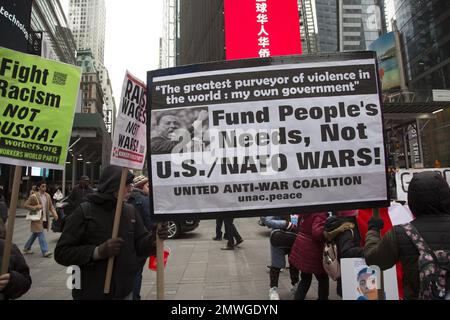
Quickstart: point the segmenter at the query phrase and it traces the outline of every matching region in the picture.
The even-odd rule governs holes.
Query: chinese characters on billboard
[[[253,58],[300,54],[302,54],[300,34],[299,17],[297,0],[225,0],[225,22],[226,56],[227,60]]]

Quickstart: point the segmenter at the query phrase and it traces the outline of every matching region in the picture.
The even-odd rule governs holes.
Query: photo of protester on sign
[[[153,112],[152,117],[156,122],[151,135],[151,154],[172,154],[177,146],[182,147],[180,151],[204,151],[209,144],[207,135],[209,130],[208,115],[208,109],[206,108],[182,108],[171,112],[169,111]]]
[[[313,212],[322,209],[375,207],[388,204],[388,198],[382,116],[375,56],[372,52],[337,55],[333,58],[313,59],[293,57],[268,65],[266,60],[248,60],[192,66],[187,72],[185,68],[162,69],[149,73],[148,81],[150,98],[151,135],[149,165],[151,171],[154,211],[157,216],[173,217],[189,215],[207,217],[214,213],[250,216],[281,211]],[[186,114],[198,114],[195,121],[183,125]],[[202,147],[192,147],[197,141]]]

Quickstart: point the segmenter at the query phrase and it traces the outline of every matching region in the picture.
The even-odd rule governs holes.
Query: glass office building
[[[316,11],[318,34],[318,47],[320,52],[336,52],[338,47],[337,14],[337,0],[316,0]]]
[[[76,44],[73,36],[68,26],[68,23],[59,0],[35,0],[33,4],[31,26],[32,30],[36,32],[43,32],[44,36],[43,37],[44,41],[48,41],[51,48],[56,56],[57,60],[65,63],[74,64],[76,63]]]
[[[415,100],[431,101],[431,90],[436,89],[450,89],[450,0],[431,0],[427,1],[405,0],[395,0],[396,22],[398,30],[401,34],[406,76],[409,89],[416,93]],[[424,162],[426,167],[433,167],[437,159],[443,167],[450,167],[450,108],[442,112],[436,114],[436,119],[424,124],[423,139]]]

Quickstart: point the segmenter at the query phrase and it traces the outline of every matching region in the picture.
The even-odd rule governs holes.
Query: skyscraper
[[[105,0],[70,0],[69,9],[69,26],[73,33],[77,46],[77,50],[82,50],[91,49],[93,55],[96,63],[97,67],[104,65],[105,38],[106,18],[106,13]]]
[[[315,0],[316,8],[316,13],[318,33],[318,51],[323,52],[336,52],[338,45],[337,13],[337,0]]]
[[[386,31],[386,24],[384,16],[384,0],[338,0],[337,4],[338,34],[338,50],[341,51],[366,50],[370,44]]]
[[[406,78],[409,89],[415,93],[414,101],[430,101],[432,96],[432,89],[450,89],[450,39],[449,35],[450,15],[450,2],[446,0],[420,1],[409,0],[395,0],[395,6],[396,26],[401,35],[402,46],[404,55]],[[423,130],[424,162],[427,167],[433,167],[437,159],[444,168],[450,166],[450,108],[436,113],[436,118],[425,125]]]

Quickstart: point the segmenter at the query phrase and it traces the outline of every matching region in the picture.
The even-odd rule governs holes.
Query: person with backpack
[[[98,191],[87,196],[87,201],[82,203],[67,220],[62,234],[55,249],[55,261],[64,266],[80,266],[80,288],[72,289],[72,295],[75,300],[131,300],[140,257],[146,257],[153,254],[156,249],[156,233],[146,230],[139,214],[131,204],[123,203],[119,232],[118,238],[111,239],[120,184],[122,168],[115,166],[107,166],[100,176]],[[109,295],[103,294],[108,260],[111,256],[115,258],[114,266],[111,283],[111,289]],[[130,172],[126,179],[125,201],[130,194],[134,177]],[[168,235],[167,225],[157,230],[160,238],[167,239]]]
[[[332,263],[340,263],[340,260],[344,258],[356,258],[364,256],[363,249],[360,245],[361,238],[356,218],[358,211],[354,210],[349,210],[347,211],[337,211],[327,219],[324,228],[324,235],[326,242],[329,246],[326,250],[334,250],[335,247],[337,252],[333,252],[337,261]],[[337,281],[337,294],[342,298],[342,282],[340,274],[328,274]],[[334,268],[334,272],[337,273],[340,268]]]
[[[137,176],[133,181],[133,189],[128,200],[128,203],[133,205],[139,214],[143,222],[144,226],[148,231],[152,231],[154,232],[150,216],[149,186],[149,181],[147,177],[143,176]],[[138,260],[138,269],[136,274],[134,287],[133,292],[133,300],[141,300],[140,292],[141,290],[143,269],[148,257],[140,257]]]
[[[403,268],[403,286],[405,299],[409,300],[424,299],[444,299],[450,285],[450,188],[439,172],[429,171],[415,174],[410,183],[408,193],[408,204],[416,219],[409,224],[396,226],[388,232],[381,239],[380,232],[384,224],[381,219],[373,217],[369,220],[364,251],[365,259],[368,265],[378,265],[382,271],[393,267],[399,260]]]

